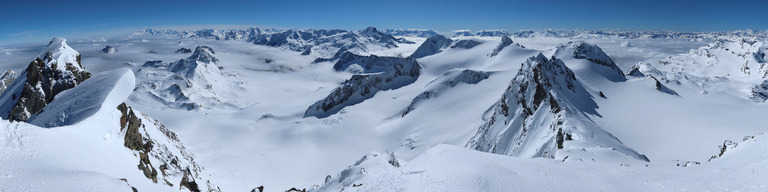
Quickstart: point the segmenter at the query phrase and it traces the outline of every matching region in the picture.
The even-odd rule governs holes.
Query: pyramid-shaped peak
[[[70,66],[77,68],[78,70],[82,70],[82,66],[80,64],[80,53],[72,48],[66,43],[66,39],[59,37],[54,37],[49,43],[44,50],[36,57],[42,59],[45,63],[49,65],[56,64],[57,67],[63,70],[68,64],[72,64]]]
[[[218,59],[213,56],[214,53],[215,55],[215,51],[211,48],[207,46],[197,46],[194,52],[188,59],[193,60],[195,60],[208,63],[211,62],[218,62]]]
[[[380,33],[376,28],[371,26],[372,27],[368,27],[362,31],[361,32],[362,34],[366,34],[370,35],[373,34],[378,34]]]

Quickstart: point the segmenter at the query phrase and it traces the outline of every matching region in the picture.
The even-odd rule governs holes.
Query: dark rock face
[[[151,163],[147,154],[153,149],[153,143],[149,140],[144,138],[142,134],[139,131],[142,124],[141,119],[137,117],[133,110],[124,103],[122,103],[117,108],[122,114],[120,119],[121,131],[125,131],[124,146],[132,150],[139,152],[139,160],[138,169],[142,171],[147,178],[152,180],[156,184],[158,180],[157,177],[158,173],[155,167]]]
[[[184,54],[191,53],[192,51],[191,49],[185,48],[182,47],[175,51],[175,53],[179,53]]]
[[[3,95],[10,94],[10,101],[6,100],[5,102],[12,102],[13,106],[3,110],[8,110],[6,118],[11,121],[26,121],[33,115],[38,112],[55,98],[57,94],[63,91],[74,87],[90,77],[92,75],[83,68],[80,62],[80,54],[68,46],[63,38],[54,38],[43,53],[32,61],[22,73],[22,76],[16,79],[12,84],[15,89],[3,93]],[[9,98],[6,96],[0,96],[3,98]]]
[[[392,58],[380,57],[389,62],[390,67],[385,71],[381,73],[371,74],[355,75],[343,83],[324,99],[317,102],[308,108],[303,117],[308,117],[312,116],[320,118],[325,118],[340,111],[342,108],[359,103],[374,96],[379,91],[396,89],[415,82],[420,74],[421,67],[414,58]]]
[[[436,35],[434,36],[429,38],[423,43],[417,49],[411,56],[413,58],[420,58],[436,54],[441,52],[441,49],[448,48],[446,47],[450,46],[453,42],[454,41],[442,35]]]

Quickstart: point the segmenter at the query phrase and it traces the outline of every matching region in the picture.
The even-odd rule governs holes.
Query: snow
[[[764,82],[761,71],[765,51],[762,38],[753,44],[729,37],[740,33],[677,33],[545,30],[528,32],[511,32],[510,40],[522,46],[504,46],[500,37],[465,36],[441,39],[405,37],[416,44],[396,42],[394,48],[362,39],[366,49],[352,49],[352,53],[363,56],[402,57],[413,56],[422,67],[420,75],[411,83],[395,89],[381,90],[369,98],[322,118],[304,117],[308,107],[323,99],[354,75],[381,74],[386,68],[368,71],[362,63],[349,63],[346,71],[334,69],[335,60],[313,63],[317,58],[330,58],[340,49],[335,43],[355,45],[341,34],[312,39],[326,42],[313,44],[309,56],[291,49],[291,44],[304,45],[300,39],[278,46],[255,44],[240,33],[221,30],[204,37],[182,32],[152,30],[130,37],[109,38],[104,41],[66,41],[83,55],[82,62],[94,74],[124,67],[134,72],[138,89],[128,96],[127,103],[137,111],[142,111],[175,132],[205,171],[200,174],[226,191],[248,191],[263,184],[268,191],[280,191],[293,187],[329,191],[349,190],[358,191],[507,191],[512,190],[561,191],[565,189],[579,191],[765,191],[765,137],[757,134],[767,131],[766,103],[752,99],[753,90]],[[94,187],[97,191],[131,190],[121,177],[141,191],[166,191],[174,189],[152,183],[137,171],[135,153],[122,146],[121,133],[117,128],[120,114],[98,112],[89,118],[69,126],[46,129],[23,123],[0,122],[0,163],[14,165],[0,171],[0,184],[0,191],[59,190],[50,185],[28,186],[64,180],[54,174],[84,175],[68,185],[74,188]],[[573,107],[590,104],[593,111],[567,122],[575,127],[600,128],[594,142],[567,141],[552,159],[491,154],[466,148],[468,142],[494,113],[494,105],[500,100],[526,60],[540,53],[549,60],[553,55],[572,71],[586,93],[573,98]],[[183,47],[207,46],[215,50],[216,61],[209,71],[216,81],[208,79],[214,91],[185,87],[187,78],[170,83],[175,74],[162,65],[189,58],[190,54],[173,53]],[[44,47],[38,45],[3,45],[8,55],[0,55],[0,66],[20,72]],[[602,54],[588,55],[592,59],[609,57],[619,70],[562,52],[555,54],[561,45],[570,46],[569,42],[583,42],[600,48]],[[556,130],[530,137],[542,143],[522,151],[533,156],[539,148],[557,134]],[[708,162],[726,139],[740,143],[721,157]],[[610,148],[628,148],[647,156],[650,162],[630,158]],[[488,74],[487,78],[464,78],[463,71]],[[656,80],[679,95],[670,95],[657,90]],[[119,52],[104,54],[101,50],[107,45],[121,48]],[[191,110],[177,106],[185,103],[203,104]],[[474,46],[454,46],[458,41],[479,43]],[[141,66],[149,60],[162,60],[159,65]],[[396,167],[388,163],[393,155],[401,166]],[[162,134],[148,124],[149,134]],[[634,65],[642,75],[627,72]],[[540,110],[535,115],[544,117],[549,110]],[[755,139],[742,141],[743,136],[756,135]],[[626,78],[618,80],[619,72],[626,72]],[[603,145],[616,140],[622,145]],[[367,160],[354,164],[367,153]],[[328,183],[323,182],[327,175],[333,176]],[[265,35],[279,32],[260,30]],[[164,143],[171,148],[176,143],[169,141]],[[742,68],[748,62],[749,74]],[[730,39],[718,43],[717,37]],[[346,171],[344,179],[336,174]],[[708,53],[718,59],[707,58]],[[143,89],[155,85],[157,89]]]
[[[124,102],[133,91],[135,84],[135,78],[133,72],[127,68],[121,68],[110,71],[103,72],[93,76],[76,87],[56,95],[55,100],[45,107],[39,113],[32,116],[28,122],[31,124],[43,127],[57,127],[76,124],[92,116],[97,113],[107,113],[113,111],[120,103]]]

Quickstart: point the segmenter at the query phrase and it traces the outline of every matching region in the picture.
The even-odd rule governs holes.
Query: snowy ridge
[[[397,63],[399,63],[406,59],[405,58],[391,57],[381,57],[376,55],[362,56],[349,52],[344,52],[339,58],[339,59],[333,66],[334,70],[339,71],[349,71],[356,74],[363,73],[374,73],[386,71],[388,69],[393,67]]]
[[[510,84],[500,101],[495,105],[493,114],[487,122],[479,128],[476,135],[467,143],[467,147],[477,150],[506,155],[525,157],[541,157],[563,159],[567,156],[578,160],[597,159],[608,160],[625,157],[645,161],[649,161],[646,157],[625,146],[617,139],[593,122],[589,117],[600,116],[595,110],[597,106],[592,97],[576,78],[573,72],[559,59],[547,59],[544,55],[540,54],[525,62],[515,78]],[[615,156],[611,152],[622,155]]]
[[[57,95],[55,100],[42,109],[41,112],[31,117],[28,123],[42,127],[56,127],[76,124],[92,116],[97,113],[103,113],[106,111],[112,111],[116,106],[125,101],[132,92],[135,85],[135,78],[133,72],[127,68],[121,68],[114,70],[100,73],[93,76],[75,87]]]
[[[428,38],[438,35],[434,30],[428,29],[387,29],[382,32],[393,36],[407,37],[411,37]]]
[[[401,116],[405,116],[406,115],[413,110],[417,108],[420,104],[426,100],[439,97],[442,92],[455,86],[460,83],[469,84],[476,84],[480,82],[485,79],[489,78],[492,73],[490,72],[475,71],[473,70],[466,69],[464,70],[454,70],[447,72],[439,78],[432,81],[426,90],[413,99],[411,103],[404,111]]]
[[[421,72],[421,67],[415,59],[410,57],[406,58],[394,58],[370,56],[367,60],[373,61],[377,60],[372,58],[377,58],[388,62],[389,69],[380,73],[370,74],[354,75],[349,79],[344,82],[324,99],[316,102],[306,110],[304,117],[309,117],[313,116],[319,118],[325,118],[338,112],[343,108],[347,106],[356,104],[374,96],[377,92],[400,88],[416,81]]]

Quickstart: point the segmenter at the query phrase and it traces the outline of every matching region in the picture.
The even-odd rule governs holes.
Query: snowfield
[[[25,79],[29,63],[40,57],[50,69],[54,63],[78,63],[78,70],[88,70],[92,76],[73,87],[57,93],[39,112],[31,112],[28,122],[0,120],[0,191],[133,191],[249,191],[263,185],[265,191],[285,191],[292,188],[320,191],[767,191],[768,152],[768,95],[768,39],[764,33],[720,32],[698,33],[604,31],[600,32],[547,30],[511,32],[502,30],[460,31],[453,37],[422,29],[378,30],[372,27],[356,31],[315,29],[260,29],[179,31],[147,30],[128,35],[89,39],[53,39],[54,50],[44,42],[4,45],[0,57],[0,69],[17,71],[0,79],[9,92],[0,98],[0,106],[13,107],[25,86],[36,87]],[[61,70],[71,70],[62,65],[54,65]]]

